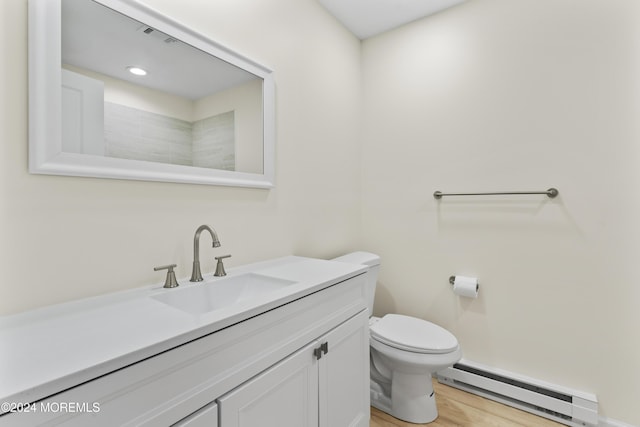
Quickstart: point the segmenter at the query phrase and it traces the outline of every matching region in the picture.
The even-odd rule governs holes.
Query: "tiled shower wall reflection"
[[[193,166],[203,167],[227,170],[235,170],[235,151],[234,140],[235,136],[234,123],[234,111],[230,111],[225,113],[220,114],[194,122],[192,133],[193,137],[192,154]]]
[[[234,123],[234,112],[231,111],[197,121],[193,123],[109,102],[104,102],[105,155],[112,157],[229,170],[235,170]]]

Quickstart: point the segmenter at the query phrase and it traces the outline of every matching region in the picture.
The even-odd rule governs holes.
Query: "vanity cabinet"
[[[218,399],[220,414],[220,425],[226,427],[302,427],[369,426],[369,403],[367,398],[369,374],[368,363],[363,363],[368,357],[368,312],[363,311],[253,379]]]
[[[261,426],[295,427],[310,426],[335,427],[367,427],[369,423],[369,394],[368,313],[366,309],[365,274],[360,274],[256,315],[219,330],[206,332],[197,339],[186,340],[173,348],[81,384],[71,384],[66,390],[37,402],[38,408],[76,403],[100,410],[76,411],[38,411],[27,413],[10,413],[0,416],[0,427],[53,425],[71,427],[153,426],[204,427]]]

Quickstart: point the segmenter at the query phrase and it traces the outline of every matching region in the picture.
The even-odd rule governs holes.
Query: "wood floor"
[[[438,406],[439,416],[434,422],[427,424],[414,424],[401,421],[372,407],[370,427],[411,427],[422,426],[437,427],[441,426],[484,427],[506,427],[511,426],[534,427],[563,427],[563,425],[541,417],[486,399],[440,383],[434,380],[434,386]]]

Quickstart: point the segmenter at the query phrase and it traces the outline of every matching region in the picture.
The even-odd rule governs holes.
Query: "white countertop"
[[[247,300],[229,307],[198,315],[187,313],[150,297],[177,290],[164,288],[159,284],[51,306],[15,315],[0,317],[0,402],[19,403],[34,402],[74,386],[239,322],[365,272],[367,267],[315,259],[291,256],[229,269],[228,277],[249,272],[290,280],[297,283],[262,297]],[[202,283],[191,283],[186,278],[178,280],[182,289],[191,286],[202,286]],[[204,275],[205,281],[214,280],[209,272]]]

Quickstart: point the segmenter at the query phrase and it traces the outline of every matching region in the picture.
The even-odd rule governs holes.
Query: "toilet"
[[[434,421],[438,415],[431,377],[433,373],[452,365],[461,359],[462,353],[456,337],[444,328],[422,319],[396,314],[387,314],[380,318],[372,317],[373,303],[380,262],[379,256],[366,252],[355,252],[333,259],[333,261],[370,266],[366,276],[367,286],[367,302],[370,319],[370,385],[371,405],[399,419],[413,423],[428,423]]]

